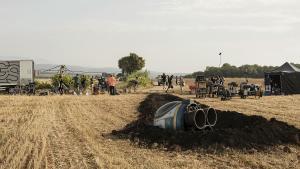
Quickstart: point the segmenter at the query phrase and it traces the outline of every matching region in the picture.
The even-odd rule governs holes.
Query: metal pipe
[[[187,111],[188,113],[198,111],[196,110],[200,109],[200,106],[199,105],[195,103],[192,103],[187,106]]]
[[[188,128],[196,128],[200,130],[204,129],[207,125],[206,124],[206,115],[203,109],[198,109],[198,110],[191,112],[187,112],[184,117],[185,119],[185,126]]]
[[[207,122],[206,117],[206,115],[203,109],[199,109],[196,113],[196,114],[194,118],[195,125],[197,129],[201,129],[200,130],[205,128],[206,126],[206,120]]]
[[[204,108],[204,113],[205,111],[207,125],[212,127],[216,125],[217,121],[217,114],[215,109],[213,108],[206,108],[205,110]]]
[[[202,130],[206,128],[206,127],[210,127],[210,128],[216,125],[217,121],[217,115],[216,110],[212,108],[208,108],[202,109],[200,104],[195,103],[189,100],[185,101],[176,101],[170,102],[160,107],[156,112],[154,118],[154,126],[157,126],[161,128],[168,129],[178,130],[185,129],[195,129]]]

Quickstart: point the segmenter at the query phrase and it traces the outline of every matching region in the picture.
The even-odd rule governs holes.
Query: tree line
[[[203,75],[207,77],[219,75],[225,77],[243,77],[260,78],[264,77],[264,73],[267,72],[269,72],[279,67],[277,66],[263,66],[255,64],[253,65],[243,65],[238,67],[233,65],[228,64],[230,63],[226,63],[221,66],[223,67],[214,67],[208,66],[204,71],[200,71],[184,76],[187,78],[193,78],[197,76],[198,75]],[[292,64],[295,66],[299,68],[300,68],[300,64]]]

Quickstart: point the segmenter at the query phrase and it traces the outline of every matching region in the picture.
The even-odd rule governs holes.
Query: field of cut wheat
[[[127,94],[116,96],[103,95],[93,96],[0,96],[0,168],[119,168],[245,168],[300,168],[300,152],[299,139],[295,134],[292,142],[277,141],[270,145],[251,148],[252,144],[245,148],[229,146],[221,146],[212,139],[213,145],[183,148],[176,146],[161,146],[155,143],[150,146],[145,145],[137,137],[132,138],[125,135],[115,135],[113,131],[119,131],[141,117],[138,107],[148,96],[147,92],[136,94]],[[281,123],[292,125],[294,130],[300,129],[300,95],[290,96],[264,97],[260,99],[249,98],[245,100],[237,98],[222,103],[219,99],[196,99],[202,103],[223,110],[235,111],[248,116],[253,115],[261,116],[269,120],[273,117]],[[186,95],[178,97],[193,99],[194,96]],[[278,126],[277,130],[286,130]],[[233,124],[239,122],[232,119]],[[271,136],[277,138],[282,136]]]

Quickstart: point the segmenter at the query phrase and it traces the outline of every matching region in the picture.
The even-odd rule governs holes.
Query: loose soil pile
[[[129,124],[123,129],[119,131],[113,131],[112,134],[128,140],[128,138],[136,144],[144,147],[155,148],[166,148],[169,150],[182,150],[202,148],[206,149],[212,146],[216,146],[222,148],[228,147],[240,149],[259,149],[261,150],[267,147],[285,143],[286,144],[296,144],[300,145],[299,137],[300,135],[300,130],[284,122],[279,121],[274,118],[269,120],[261,116],[248,116],[241,113],[230,111],[223,111],[217,110],[218,117],[218,121],[213,130],[199,131],[173,131],[161,129],[157,127],[152,126],[154,115],[157,109],[166,103],[173,101],[182,101],[183,99],[173,95],[165,94],[150,94],[140,105],[138,109],[140,113],[138,120]],[[203,105],[201,107],[207,107],[209,106]]]

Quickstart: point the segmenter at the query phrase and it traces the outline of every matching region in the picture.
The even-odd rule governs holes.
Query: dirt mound
[[[112,134],[115,135],[120,136],[120,138],[129,138],[136,144],[146,147],[163,147],[172,150],[207,148],[211,146],[228,147],[243,149],[250,149],[254,148],[258,149],[262,149],[269,146],[285,143],[290,144],[300,144],[299,138],[300,134],[300,130],[284,122],[279,121],[275,119],[268,120],[261,116],[248,116],[241,113],[229,111],[223,111],[217,110],[218,117],[218,121],[213,131],[173,131],[161,129],[157,127],[152,126],[155,111],[161,106],[171,101],[181,101],[184,99],[168,94],[150,94],[140,105],[138,109],[140,113],[138,120],[129,124],[123,129],[119,131],[113,131]],[[201,105],[205,107],[209,106]]]

